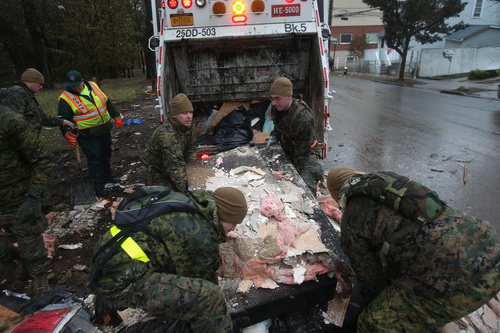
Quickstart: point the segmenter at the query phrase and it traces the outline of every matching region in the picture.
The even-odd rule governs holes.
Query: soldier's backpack
[[[420,224],[425,224],[434,220],[443,212],[447,205],[444,201],[440,199],[436,192],[408,178],[392,172],[381,171],[365,174],[350,178],[348,182],[348,188],[344,191],[347,199],[360,195],[368,196],[392,208],[404,216],[418,222]]]
[[[200,213],[198,209],[190,198],[181,193],[172,191],[170,187],[164,186],[145,186],[135,191],[123,199],[117,209],[115,215],[114,226],[109,230],[115,235],[97,251],[92,259],[92,263],[96,268],[90,282],[89,287],[92,288],[98,280],[106,263],[132,234],[139,231],[144,233],[154,240],[162,244],[168,254],[169,252],[168,247],[162,239],[150,233],[146,227],[154,218],[173,211],[181,211],[195,213]],[[175,273],[175,268],[171,260],[167,269],[169,273]],[[142,252],[143,258],[138,260],[145,261],[150,261],[146,254]],[[138,246],[132,238],[130,242]],[[139,247],[139,252],[143,251]],[[100,260],[96,261],[99,256]]]

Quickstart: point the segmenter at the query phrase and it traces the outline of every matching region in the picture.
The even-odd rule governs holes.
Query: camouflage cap
[[[220,221],[232,224],[240,224],[246,216],[247,212],[247,203],[244,194],[239,190],[235,188],[231,187],[220,187],[214,191],[215,198],[217,207],[217,211]]]
[[[187,96],[183,93],[179,93],[172,99],[171,108],[172,115],[175,115],[188,112],[193,112],[194,110],[192,104]]]
[[[287,96],[292,96],[293,94],[293,85],[291,81],[287,78],[283,77],[278,77],[273,83],[270,89],[270,94],[272,95]]]
[[[329,191],[331,195],[334,200],[338,201],[339,191],[345,181],[349,178],[355,174],[358,174],[362,172],[357,171],[350,167],[346,166],[340,166],[333,169],[328,173],[327,178],[327,186]]]
[[[40,84],[44,84],[44,76],[37,70],[33,68],[27,68],[23,73],[21,77],[21,80],[25,82],[31,82]]]

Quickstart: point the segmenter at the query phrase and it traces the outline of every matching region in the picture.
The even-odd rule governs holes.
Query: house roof
[[[458,41],[462,41],[490,28],[492,28],[492,26],[488,25],[469,25],[467,28],[460,30],[454,32],[444,37],[445,39],[450,40]]]

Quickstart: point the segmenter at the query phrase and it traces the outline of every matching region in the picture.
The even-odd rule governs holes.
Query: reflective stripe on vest
[[[71,108],[74,114],[73,119],[80,130],[101,125],[108,122],[111,118],[107,110],[106,103],[108,99],[102,90],[93,82],[89,82],[92,88],[90,91],[86,85],[84,85],[84,89],[81,94],[85,94],[86,93],[92,97],[95,102],[95,104],[85,98],[67,91],[63,92],[60,96],[60,98],[66,101]]]
[[[138,260],[144,262],[146,262],[151,261],[150,260],[146,254],[136,242],[130,237],[128,237],[121,245],[122,249],[133,259]],[[118,227],[114,226],[110,228],[111,235],[114,236],[120,232],[121,231]]]

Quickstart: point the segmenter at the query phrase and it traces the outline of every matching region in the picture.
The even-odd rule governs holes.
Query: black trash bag
[[[266,113],[270,103],[269,101],[262,101],[264,102],[255,103],[250,105],[250,107],[248,111],[248,115],[251,121],[257,118],[259,119],[251,128],[262,132],[265,121],[265,113]]]
[[[246,113],[246,109],[240,106],[224,117],[217,125],[215,129],[216,144],[219,151],[226,151],[249,143],[253,137],[253,132],[251,126],[251,120]]]
[[[154,319],[140,322],[130,326],[124,328],[118,331],[118,333],[141,333],[145,332],[152,333],[192,333],[189,323],[181,320],[165,318],[156,318]]]

